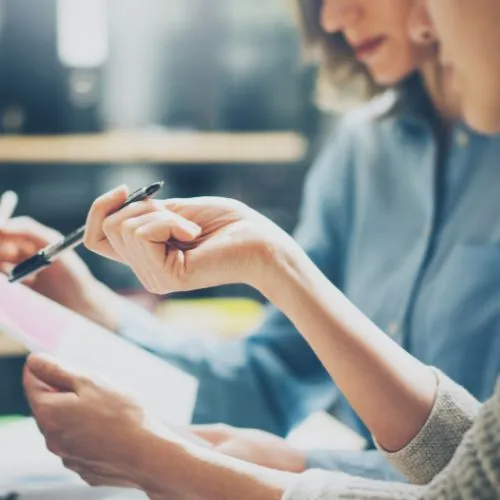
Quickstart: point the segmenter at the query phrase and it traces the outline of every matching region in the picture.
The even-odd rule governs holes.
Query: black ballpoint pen
[[[63,251],[74,248],[82,243],[85,231],[85,225],[84,225],[57,242],[48,246],[41,250],[33,256],[18,264],[12,271],[7,281],[12,283],[25,278],[51,264],[54,259]],[[122,209],[132,203],[144,200],[152,196],[163,187],[164,182],[156,182],[148,186],[131,193],[120,209]]]

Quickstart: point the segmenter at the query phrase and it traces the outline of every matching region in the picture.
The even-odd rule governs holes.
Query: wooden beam
[[[98,134],[64,135],[58,136],[0,136],[0,163],[8,164],[17,163],[43,164],[52,163],[98,164],[107,163],[209,164],[295,163],[303,160],[307,147],[307,142],[302,135],[292,132],[246,133],[193,132],[164,131],[154,132],[115,131]]]
[[[21,344],[13,340],[8,336],[0,331],[0,358],[5,357],[19,356],[24,355],[28,352],[26,348]]]

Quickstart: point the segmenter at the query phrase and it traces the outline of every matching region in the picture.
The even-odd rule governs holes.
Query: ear
[[[415,42],[422,45],[429,45],[437,42],[437,36],[426,6],[426,0],[416,0],[410,16],[408,27],[411,39]]]

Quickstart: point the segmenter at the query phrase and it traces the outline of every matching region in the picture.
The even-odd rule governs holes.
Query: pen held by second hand
[[[60,240],[47,246],[32,256],[18,264],[11,272],[8,279],[11,283],[24,279],[50,265],[55,258],[64,251],[74,248],[83,242],[85,230],[85,226],[82,226]],[[132,203],[144,200],[151,197],[163,186],[163,182],[156,182],[148,186],[134,191],[127,199],[120,209]]]
[[[12,191],[7,191],[3,193],[0,199],[0,224],[4,224],[11,218],[14,213],[18,203],[18,197],[16,193]]]

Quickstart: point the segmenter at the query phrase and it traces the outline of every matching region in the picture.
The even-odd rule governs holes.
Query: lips
[[[361,61],[368,59],[371,56],[385,43],[387,37],[381,36],[374,37],[368,38],[360,42],[354,43],[350,43],[355,53],[357,59]]]

